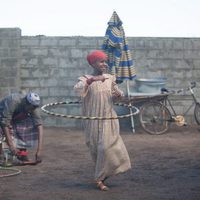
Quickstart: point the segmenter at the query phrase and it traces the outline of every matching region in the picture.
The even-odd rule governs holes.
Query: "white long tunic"
[[[95,180],[102,180],[106,177],[126,171],[131,168],[129,156],[125,146],[121,137],[119,133],[119,122],[117,118],[113,120],[84,120],[84,129],[86,137],[86,143],[90,150],[93,159],[95,163]],[[115,77],[109,74],[103,74],[106,78],[105,82],[100,81],[96,81],[88,86],[86,82],[87,78],[91,78],[91,75],[87,75],[80,77],[78,83],[74,87],[79,93],[82,98],[83,104],[83,116],[106,117],[113,117],[117,115],[113,107],[113,95],[118,94],[123,95],[123,92],[120,90],[115,82]]]

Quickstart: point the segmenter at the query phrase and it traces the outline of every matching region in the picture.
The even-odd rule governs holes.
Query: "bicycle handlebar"
[[[170,90],[169,92],[169,90],[165,88],[161,88],[161,93],[167,93],[176,94],[181,93],[181,92],[190,90],[196,87],[196,82],[194,81],[192,82],[190,82],[190,84],[191,86],[187,88],[183,88],[176,91],[174,90]]]
[[[197,87],[196,86],[196,82],[194,81],[189,84],[191,84],[191,88]]]

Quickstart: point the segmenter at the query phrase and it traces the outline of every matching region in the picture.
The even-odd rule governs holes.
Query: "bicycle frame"
[[[165,133],[168,129],[170,124],[171,123],[175,122],[176,125],[181,126],[188,125],[185,122],[184,116],[189,112],[194,105],[194,116],[196,121],[199,126],[200,124],[200,103],[198,102],[193,90],[193,89],[196,85],[194,81],[189,88],[178,90],[180,91],[173,91],[172,89],[170,93],[166,88],[161,89],[161,94],[160,99],[151,98],[150,97],[148,102],[144,103],[140,108],[139,118],[142,127],[147,133],[157,135]],[[184,91],[188,91],[190,92],[190,96],[192,96],[192,102],[183,114],[184,115],[177,115],[177,113],[175,107],[172,103],[170,99],[170,94],[176,94],[182,92],[186,92]]]
[[[194,93],[194,92],[193,88],[197,85],[196,84],[194,81],[189,88],[185,89],[178,90],[176,93],[180,93],[184,91],[190,91],[190,96],[192,96],[192,100],[193,100],[192,104],[187,108],[185,112],[182,113],[182,116],[186,116],[186,115],[191,109],[193,107],[198,103],[199,103]],[[170,98],[169,100],[169,96],[166,96],[165,100],[164,101],[164,105],[169,109],[170,107],[170,113],[171,111],[172,116],[177,116],[177,113],[172,104]],[[174,92],[175,91],[171,92],[174,93]]]

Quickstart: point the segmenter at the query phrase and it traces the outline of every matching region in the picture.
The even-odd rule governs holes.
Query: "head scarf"
[[[39,106],[40,104],[40,98],[38,94],[31,92],[29,92],[26,96],[27,101],[31,104],[35,106]]]
[[[97,61],[103,59],[107,60],[107,56],[103,51],[97,50],[95,51],[94,51],[89,54],[88,53],[87,60],[90,65],[91,65],[95,63]]]

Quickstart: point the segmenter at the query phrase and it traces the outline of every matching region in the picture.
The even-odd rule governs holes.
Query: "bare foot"
[[[102,191],[107,191],[110,189],[105,185],[104,184],[102,181],[97,181],[96,184],[98,189],[100,189]]]

